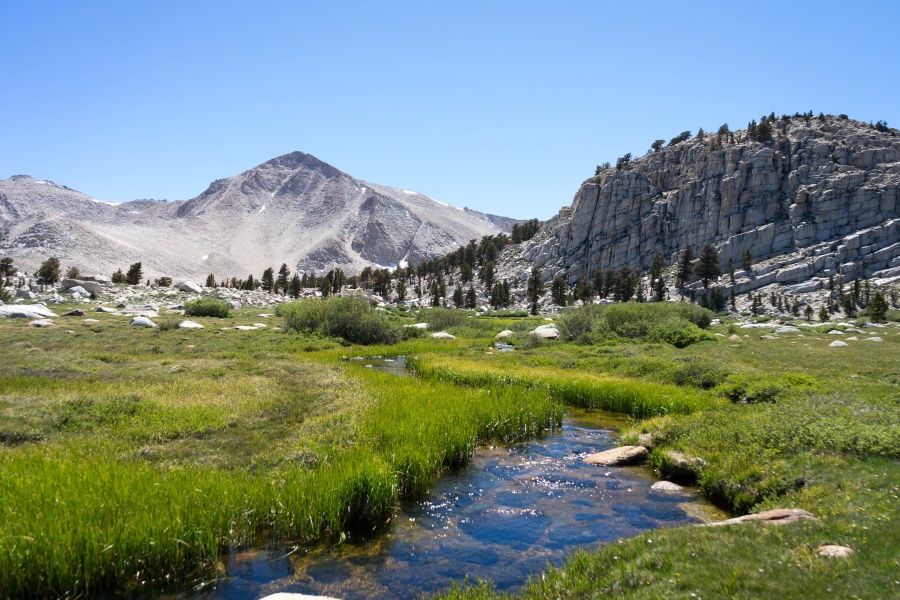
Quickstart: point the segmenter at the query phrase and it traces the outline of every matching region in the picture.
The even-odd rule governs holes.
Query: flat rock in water
[[[156,327],[158,325],[148,318],[144,316],[139,316],[131,319],[130,324],[131,326],[152,327]]]
[[[16,306],[6,305],[0,307],[0,318],[20,318],[37,319],[54,317],[58,316],[45,306],[41,305],[20,305]]]
[[[600,466],[617,466],[633,464],[640,462],[648,457],[648,449],[642,446],[623,446],[616,448],[585,456],[584,461],[591,465]]]
[[[441,331],[441,332],[432,333],[431,336],[432,338],[441,339],[457,339],[452,335],[445,331]]]
[[[651,490],[662,491],[668,492],[681,491],[683,488],[677,484],[667,481],[658,481],[651,486]]]
[[[836,340],[829,344],[830,347],[847,347],[848,345],[847,343],[842,341]]]
[[[507,339],[514,336],[515,335],[513,331],[511,330],[504,330],[500,332],[495,336],[495,339]]]
[[[204,327],[203,325],[189,320],[186,320],[179,325],[179,328],[188,329],[203,329]]]
[[[819,547],[818,552],[819,556],[845,558],[849,557],[853,552],[852,548],[846,546],[836,545],[832,545],[823,545]]]
[[[717,526],[733,524],[738,524],[756,521],[773,524],[780,525],[792,523],[803,520],[818,520],[810,513],[801,509],[775,509],[765,512],[747,515],[719,522],[709,523],[708,526]]]

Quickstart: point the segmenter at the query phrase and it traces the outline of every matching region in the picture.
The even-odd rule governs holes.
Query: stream
[[[180,596],[212,600],[260,597],[281,591],[331,596],[338,598],[411,598],[448,588],[452,581],[492,579],[500,590],[511,590],[523,585],[530,574],[542,571],[547,564],[560,565],[577,546],[595,547],[642,533],[651,538],[653,529],[718,520],[727,516],[704,499],[695,487],[676,492],[650,490],[656,479],[647,467],[594,467],[583,462],[583,455],[615,447],[618,427],[626,422],[619,414],[567,408],[561,430],[522,443],[479,447],[467,467],[442,474],[425,497],[401,502],[387,531],[367,540],[313,548],[275,548],[231,554],[226,565],[227,576]],[[403,362],[366,359],[362,365],[402,373]]]

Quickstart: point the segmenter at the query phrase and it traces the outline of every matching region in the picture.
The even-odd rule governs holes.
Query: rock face
[[[241,174],[213,182],[205,192],[190,200],[173,202],[142,200],[117,204],[100,201],[66,187],[20,175],[0,182],[0,255],[13,257],[19,267],[34,271],[47,256],[56,255],[64,264],[78,266],[82,271],[110,273],[140,260],[145,277],[169,276],[204,280],[211,271],[218,277],[260,275],[264,269],[286,263],[293,271],[341,268],[351,275],[370,265],[389,266],[403,261],[416,262],[441,256],[475,238],[510,230],[514,220],[450,206],[417,193],[363,182],[307,154],[296,152],[270,160]]]
[[[563,274],[570,284],[598,269],[618,269],[624,266],[648,269],[655,253],[661,252],[671,266],[688,243],[692,245],[696,255],[707,242],[716,245],[723,269],[730,258],[739,270],[745,250],[751,253],[754,265],[750,272],[738,271],[735,292],[739,294],[773,283],[797,284],[797,291],[812,291],[826,287],[829,276],[841,275],[848,281],[858,277],[900,281],[900,138],[892,132],[880,132],[865,123],[828,116],[823,120],[798,117],[774,121],[772,142],[751,141],[743,130],[723,137],[720,149],[710,149],[711,136],[690,139],[636,159],[620,170],[610,168],[582,184],[571,206],[564,208],[527,243],[509,248],[503,255],[497,272],[522,280],[532,264],[542,269],[544,281]]]

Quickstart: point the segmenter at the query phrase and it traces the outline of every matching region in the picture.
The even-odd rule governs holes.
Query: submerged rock
[[[670,492],[674,492],[683,490],[682,486],[669,481],[657,481],[651,486],[651,490],[660,491]]]
[[[633,464],[640,462],[647,458],[648,454],[647,448],[640,446],[623,446],[613,449],[585,456],[584,461],[591,465],[600,466],[619,466]]]

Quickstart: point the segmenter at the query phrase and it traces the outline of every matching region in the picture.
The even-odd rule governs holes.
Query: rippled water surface
[[[228,577],[192,594],[205,598],[246,598],[278,592],[298,592],[348,598],[409,598],[448,587],[451,580],[491,578],[501,590],[522,586],[530,573],[541,571],[548,563],[559,565],[576,546],[595,546],[648,530],[721,518],[720,514],[693,490],[675,493],[649,490],[655,480],[647,467],[604,468],[583,463],[583,455],[615,446],[616,416],[598,412],[570,411],[560,432],[517,445],[481,447],[468,467],[442,475],[425,498],[404,503],[398,510],[388,531],[366,542],[342,544],[327,548],[303,549],[282,548],[232,555],[227,565]]]

